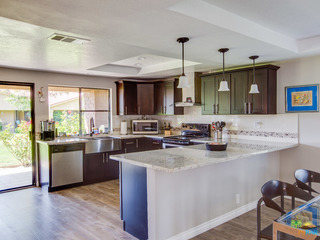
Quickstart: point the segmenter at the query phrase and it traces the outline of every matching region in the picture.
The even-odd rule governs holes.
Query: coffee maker
[[[41,140],[48,141],[54,140],[55,138],[55,121],[51,120],[47,120],[45,121],[40,121],[41,125]]]

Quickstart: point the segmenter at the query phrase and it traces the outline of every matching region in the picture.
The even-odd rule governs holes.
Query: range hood
[[[175,106],[178,107],[188,107],[201,106],[201,82],[200,75],[203,73],[193,72],[188,72],[190,73],[185,73],[189,81],[190,88],[182,88],[182,102],[175,102]]]
[[[190,102],[176,102],[175,105],[177,107],[190,107],[197,106],[201,106],[201,105],[200,103]]]

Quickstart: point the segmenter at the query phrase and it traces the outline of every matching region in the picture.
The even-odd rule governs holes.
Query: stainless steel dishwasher
[[[83,144],[69,144],[67,145],[56,145],[52,146],[52,153],[51,176],[51,186],[49,186],[53,188],[72,184],[83,183]]]

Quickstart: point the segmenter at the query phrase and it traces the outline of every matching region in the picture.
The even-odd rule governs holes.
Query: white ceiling
[[[320,0],[314,0],[188,0],[54,0],[41,1],[35,0],[0,0],[0,66],[93,75],[118,77],[149,78],[173,76],[181,74],[181,45],[175,41],[180,37],[189,37],[190,41],[185,44],[186,71],[207,71],[221,69],[222,57],[217,50],[223,47],[231,49],[226,54],[226,67],[250,65],[252,61],[247,58],[252,55],[260,55],[256,63],[267,63],[320,54]],[[55,41],[47,39],[55,33],[91,40],[83,45]]]

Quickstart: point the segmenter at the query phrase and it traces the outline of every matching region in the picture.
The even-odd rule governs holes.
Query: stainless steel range
[[[182,123],[182,126],[181,135],[175,136],[164,137],[162,141],[162,147],[165,148],[171,148],[182,147],[195,144],[190,140],[198,138],[210,137],[211,132],[210,128],[210,124],[206,124],[188,123]]]

